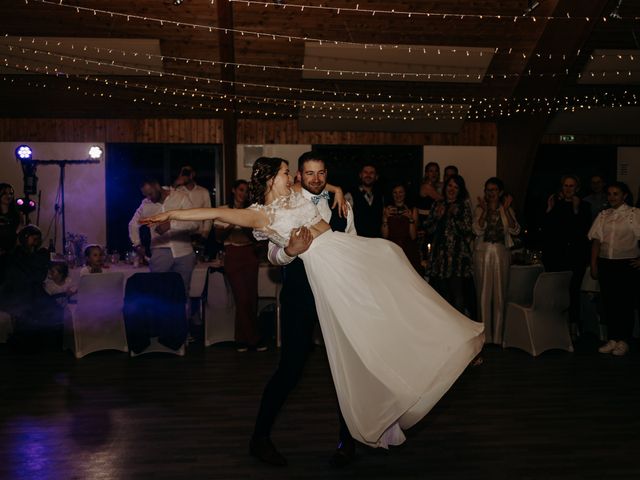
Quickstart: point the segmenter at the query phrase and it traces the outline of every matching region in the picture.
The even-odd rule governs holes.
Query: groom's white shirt
[[[269,262],[275,265],[286,265],[292,262],[297,257],[291,257],[285,253],[284,248],[278,246],[271,242],[269,242],[268,255]],[[323,220],[329,223],[331,218],[332,212],[327,199],[322,197],[317,204],[318,210]],[[350,204],[347,203],[348,207],[347,222],[345,233],[356,235],[357,233],[355,228],[353,211]],[[301,192],[304,197],[310,200],[314,195],[303,188]]]

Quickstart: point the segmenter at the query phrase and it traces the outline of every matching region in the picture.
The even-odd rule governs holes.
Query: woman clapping
[[[485,183],[484,197],[478,197],[478,205],[475,209],[473,227],[474,232],[478,237],[474,254],[474,274],[478,299],[479,320],[485,324],[486,342],[501,345],[503,335],[505,303],[509,278],[510,258],[509,248],[513,245],[512,235],[517,235],[521,230],[511,206],[512,196],[504,194],[504,184],[499,178],[491,177]]]

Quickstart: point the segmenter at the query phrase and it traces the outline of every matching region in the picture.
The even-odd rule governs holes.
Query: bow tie
[[[311,197],[311,201],[316,205],[320,202],[321,199],[324,199],[329,200],[330,197],[328,192],[327,191],[323,191],[322,193],[318,195],[314,195]]]

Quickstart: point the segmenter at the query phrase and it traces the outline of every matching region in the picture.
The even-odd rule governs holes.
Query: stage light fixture
[[[88,153],[90,158],[96,160],[96,159],[100,159],[102,157],[103,151],[101,147],[97,146],[91,146]]]
[[[21,145],[16,148],[15,153],[17,159],[20,160],[31,160],[32,158],[33,153],[31,149],[28,145]]]
[[[35,210],[36,206],[36,202],[28,197],[22,197],[15,200],[16,205],[19,210],[26,215]]]

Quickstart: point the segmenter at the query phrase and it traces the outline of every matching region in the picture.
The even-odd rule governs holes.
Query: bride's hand
[[[331,208],[339,207],[339,217],[346,217],[348,214],[349,207],[343,192],[341,188],[336,186],[334,194],[334,200],[333,204]]]
[[[159,224],[166,222],[170,219],[170,212],[163,212],[155,215],[139,219],[139,224],[144,225],[150,225],[148,226]]]

